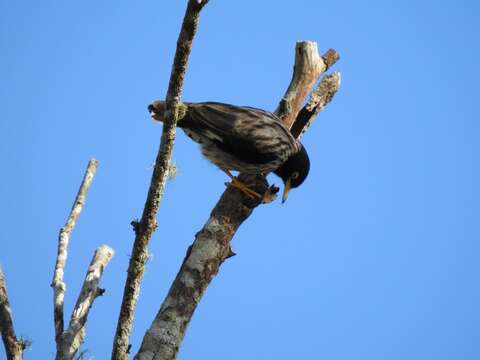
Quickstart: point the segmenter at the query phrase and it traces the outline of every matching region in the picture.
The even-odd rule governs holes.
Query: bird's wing
[[[209,102],[207,103],[188,104],[187,115],[180,126],[188,128],[211,140],[222,150],[230,153],[243,161],[251,163],[264,164],[284,156],[283,151],[279,151],[279,146],[290,151],[295,142],[288,131],[274,115],[263,110],[247,107],[240,107],[227,104]]]

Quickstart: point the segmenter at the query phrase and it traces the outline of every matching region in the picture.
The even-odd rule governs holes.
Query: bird
[[[308,175],[310,166],[309,157],[305,148],[299,141],[295,139],[279,118],[275,114],[258,108],[243,106],[238,106],[217,102],[202,102],[198,103],[180,102],[178,109],[178,118],[177,127],[181,128],[189,138],[200,144],[202,154],[231,178],[231,185],[235,186],[251,197],[262,199],[260,195],[232,175],[230,171],[236,171],[248,174],[260,174],[265,176],[272,172],[281,178],[284,184],[282,203],[287,199],[290,189],[298,187],[302,184]],[[165,101],[155,101],[148,105],[148,111],[153,119],[162,122],[165,116],[166,105]]]

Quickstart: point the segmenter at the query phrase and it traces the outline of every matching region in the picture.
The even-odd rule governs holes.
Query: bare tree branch
[[[7,357],[8,360],[23,360],[23,351],[25,348],[25,342],[17,339],[15,334],[9,301],[3,272],[0,267],[0,330],[2,335],[2,339],[4,344]]]
[[[294,69],[291,81],[285,94],[279,104],[275,112],[288,128],[291,128],[294,121],[303,104],[305,98],[317,81],[320,75],[330,66],[336,61],[336,52],[333,50],[329,50],[324,58],[320,56],[317,48],[317,43],[312,41],[301,41],[296,44]]]
[[[59,348],[57,350],[56,360],[69,360],[73,359],[81,344],[83,343],[85,335],[85,326],[90,309],[96,297],[103,295],[104,290],[98,287],[99,282],[105,268],[115,253],[110,247],[103,245],[96,250],[87,272],[83,285],[72,313],[68,329],[62,334]]]
[[[166,116],[163,128],[160,147],[158,152],[147,198],[141,220],[133,223],[136,234],[126,280],[121,308],[113,345],[112,360],[123,360],[128,357],[129,341],[134,313],[140,289],[140,283],[143,276],[145,264],[148,258],[148,243],[157,225],[156,217],[160,200],[162,196],[169,171],[170,162],[175,136],[176,125],[178,118],[178,107],[188,59],[191,51],[193,39],[197,28],[200,12],[208,0],[189,0],[179,36],[166,99]]]
[[[261,201],[251,199],[238,190],[232,187],[228,187],[214,208],[206,224],[196,235],[195,241],[188,250],[182,265],[164,301],[151,326],[146,332],[140,349],[134,359],[141,360],[171,360],[175,359],[188,324],[205,290],[218,271],[224,260],[233,255],[230,242],[239,226],[250,216],[254,208],[259,205]],[[304,99],[321,74],[327,67],[335,62],[339,56],[332,50],[328,52],[328,62],[318,55],[316,42],[302,42],[297,44],[295,61],[294,74],[290,85],[276,112],[283,120],[287,124],[291,125],[296,118]],[[256,192],[263,193],[268,189],[268,184],[263,176],[254,178],[241,174],[241,180],[248,183]]]
[[[98,283],[102,274],[104,269],[114,254],[113,250],[107,246],[102,246],[97,249],[91,263],[75,307],[73,311],[68,329],[64,331],[64,299],[66,286],[63,280],[67,255],[67,249],[71,233],[82,210],[86,200],[87,193],[97,169],[98,165],[98,161],[92,158],[89,162],[83,179],[65,226],[60,230],[57,255],[54,275],[51,286],[54,290],[54,310],[55,336],[57,349],[56,356],[56,360],[71,360],[74,356],[84,339],[85,333],[85,325],[90,308],[95,298],[100,295],[105,291],[98,288]]]
[[[162,305],[151,326],[145,334],[141,347],[134,359],[141,360],[160,360],[175,359],[181,342],[184,336],[186,328],[200,299],[209,283],[216,274],[222,262],[231,255],[230,241],[240,224],[248,218],[256,204],[252,204],[250,199],[232,187],[228,187],[213,210],[209,219],[201,231],[197,233],[195,241],[188,251],[181,267]],[[263,192],[268,187],[265,181]]]
[[[54,304],[54,313],[55,335],[57,346],[57,352],[60,344],[60,338],[64,330],[64,298],[66,286],[63,280],[65,265],[67,258],[67,249],[71,233],[82,210],[86,200],[86,196],[96,171],[98,164],[98,160],[91,159],[88,164],[85,174],[68,218],[64,226],[60,229],[58,244],[57,256],[53,279],[51,285],[54,292],[53,300]]]
[[[341,78],[340,73],[336,72],[331,74],[324,76],[315,90],[311,94],[308,102],[301,110],[292,126],[291,131],[294,137],[300,138],[310,126],[320,111],[330,102],[340,86]]]

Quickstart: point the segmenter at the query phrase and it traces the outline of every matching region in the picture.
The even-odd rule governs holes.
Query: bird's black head
[[[305,149],[301,143],[299,143],[299,151],[290,156],[274,173],[280,177],[283,181],[285,185],[282,200],[282,202],[285,202],[288,196],[288,193],[291,188],[295,188],[301,185],[304,181],[309,173],[310,163],[308,155]]]
[[[148,105],[148,110],[152,118],[155,120],[162,122],[165,120],[166,114],[166,105],[165,101],[159,101],[157,100]],[[182,102],[179,102],[178,107],[178,120],[183,119],[186,113],[188,105]]]
[[[163,122],[164,120],[164,116],[166,105],[164,101],[155,101],[148,105],[148,110],[152,118],[155,120]]]

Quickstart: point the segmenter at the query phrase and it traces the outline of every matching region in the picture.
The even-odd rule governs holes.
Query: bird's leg
[[[222,169],[222,171],[226,173],[228,177],[230,177],[231,180],[230,185],[237,188],[243,192],[248,196],[254,199],[257,198],[257,199],[261,199],[264,197],[248,187],[246,184],[239,180],[231,174],[229,170]]]

